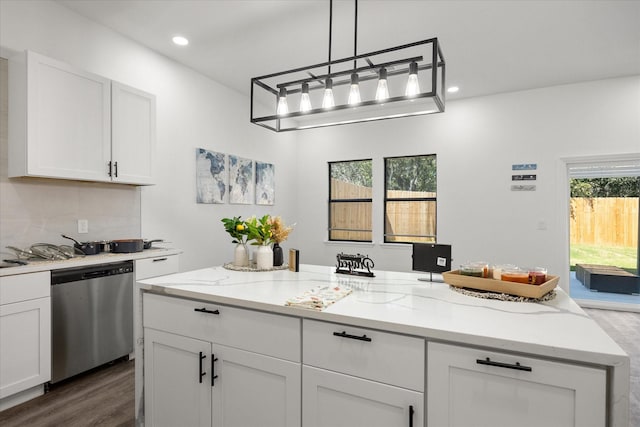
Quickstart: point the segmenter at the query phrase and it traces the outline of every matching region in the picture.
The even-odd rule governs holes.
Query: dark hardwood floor
[[[134,426],[134,361],[121,361],[95,370],[54,386],[44,395],[18,406],[0,412],[0,426],[5,427],[75,427],[98,426],[114,427]],[[630,426],[640,426],[640,313],[635,313],[593,309],[584,309],[631,357]]]
[[[134,360],[113,363],[52,386],[49,392],[37,398],[0,412],[0,427],[84,427],[88,426],[129,427],[134,426]]]

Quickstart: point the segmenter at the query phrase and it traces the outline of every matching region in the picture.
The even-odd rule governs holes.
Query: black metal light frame
[[[395,118],[444,112],[445,108],[445,61],[437,38],[432,38],[391,48],[355,55],[355,42],[357,38],[357,1],[356,4],[356,34],[354,34],[354,56],[331,61],[331,10],[330,12],[329,61],[257,77],[251,78],[251,103],[250,122],[276,132],[289,131]],[[290,108],[288,114],[277,114],[278,99],[282,89],[289,97],[301,94],[303,84],[308,85],[309,93],[324,91],[327,78],[333,79],[333,89],[351,85],[351,74],[357,73],[361,85],[372,80],[377,80],[381,69],[385,68],[389,79],[401,80],[409,75],[410,64],[415,62],[427,89],[413,96],[396,94],[380,102],[373,97],[363,98],[361,102],[353,106],[345,102],[336,103],[335,107],[329,109],[323,108],[317,103],[308,112]],[[395,107],[403,103],[402,112]],[[353,61],[353,67],[346,65]],[[424,109],[427,103],[430,108]]]

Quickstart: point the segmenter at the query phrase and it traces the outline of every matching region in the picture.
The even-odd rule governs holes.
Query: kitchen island
[[[335,274],[333,267],[302,265],[298,274],[287,270],[268,272],[239,272],[216,267],[138,281],[136,325],[136,347],[136,368],[136,417],[138,424],[159,425],[173,417],[199,425],[269,425],[296,426],[354,425],[369,416],[374,425],[463,425],[474,419],[477,426],[500,420],[523,425],[628,426],[629,358],[619,346],[558,287],[555,298],[545,303],[523,303],[481,299],[457,293],[443,283],[419,282],[417,273],[377,272],[375,279]],[[321,311],[285,306],[287,300],[322,287],[350,289],[352,293]],[[261,418],[252,421],[250,413],[259,413]]]

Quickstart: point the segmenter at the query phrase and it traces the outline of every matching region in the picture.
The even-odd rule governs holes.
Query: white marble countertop
[[[137,283],[142,290],[288,315],[348,324],[424,337],[432,339],[493,348],[585,363],[622,368],[615,375],[629,376],[629,357],[561,288],[556,288],[557,297],[545,303],[509,302],[476,298],[451,290],[447,284],[417,281],[418,273],[376,272],[376,278],[368,278],[334,274],[335,267],[302,265],[298,273],[285,270],[269,272],[237,272],[218,267],[209,268],[144,280]],[[352,293],[321,312],[285,306],[285,301],[319,285],[336,286],[353,288]]]
[[[65,260],[55,261],[29,261],[28,265],[3,268],[0,269],[0,277],[7,276],[68,268],[130,260],[134,260],[174,255],[181,254],[183,250],[167,248],[153,247],[151,249],[143,250],[142,252],[130,253],[114,253],[108,252]]]

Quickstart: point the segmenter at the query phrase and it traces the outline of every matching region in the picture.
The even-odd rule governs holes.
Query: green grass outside
[[[622,268],[632,273],[637,274],[637,247],[627,247],[605,246],[578,244],[570,244],[570,267],[573,272],[576,263],[593,264],[597,264],[615,266]]]

